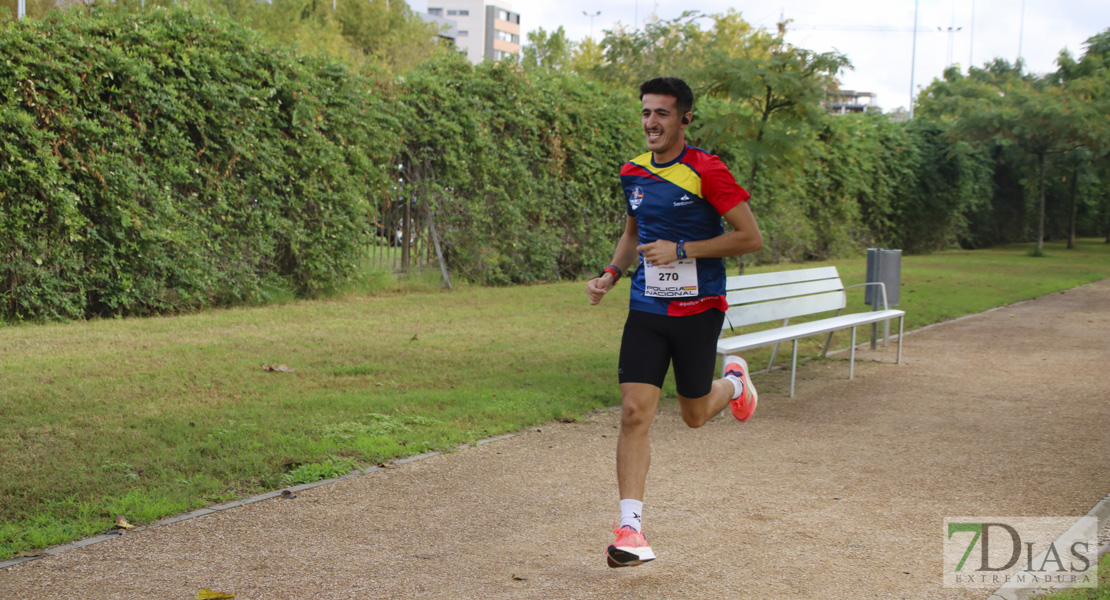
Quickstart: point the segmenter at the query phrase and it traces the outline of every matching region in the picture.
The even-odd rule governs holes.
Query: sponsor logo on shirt
[[[672,206],[678,207],[690,205],[694,203],[694,202],[687,194],[683,194],[683,196],[679,200],[674,202]]]
[[[642,189],[638,186],[633,188],[630,194],[629,201],[632,210],[637,210],[641,204],[643,200],[643,193]]]

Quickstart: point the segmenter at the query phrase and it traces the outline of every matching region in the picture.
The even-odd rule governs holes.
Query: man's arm
[[[625,230],[617,244],[611,264],[619,268],[622,273],[626,273],[638,259],[637,247],[638,239],[638,226],[634,217],[627,217]],[[587,292],[589,296],[591,305],[596,305],[613,286],[615,282],[614,276],[607,272],[600,277],[592,279],[587,282]]]
[[[748,202],[744,201],[735,206],[723,215],[726,220],[735,230],[707,240],[686,241],[684,247],[687,258],[707,258],[735,256],[755,252],[762,248],[762,236]],[[645,261],[654,264],[665,265],[677,260],[677,241],[658,240],[651,243],[638,246],[637,250],[643,255]]]

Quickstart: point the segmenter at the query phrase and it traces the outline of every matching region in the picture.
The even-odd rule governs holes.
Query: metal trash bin
[[[895,307],[899,305],[900,299],[900,293],[901,249],[883,249],[869,248],[867,252],[867,264],[866,279],[867,283],[881,282],[885,284],[887,303],[887,307]],[[870,305],[873,311],[882,309],[882,291],[880,286],[865,286],[865,304]],[[872,325],[871,349],[876,349],[878,323]],[[888,319],[884,324],[883,346],[887,346],[889,335],[890,323]]]

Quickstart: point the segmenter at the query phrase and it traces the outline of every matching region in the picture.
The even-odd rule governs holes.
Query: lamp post
[[[1020,62],[1022,57],[1022,47],[1024,24],[1025,4],[1025,0],[1022,0],[1021,10],[1019,31],[1019,35],[1018,52],[1017,61]]]
[[[25,16],[26,12],[26,0],[18,0],[17,13],[18,19],[22,20]]]
[[[941,32],[947,31],[948,35],[948,47],[946,59],[946,68],[952,64],[953,42],[954,34],[962,30],[962,27],[955,27],[951,26],[947,28],[938,27],[937,30]]]
[[[591,26],[591,30],[590,37],[592,41],[593,35],[593,23],[594,17],[601,15],[601,11],[597,11],[592,14],[583,10],[583,15],[584,15],[590,18]]]
[[[912,119],[914,111],[914,80],[915,70],[916,48],[916,41],[918,25],[918,8],[919,0],[915,0],[913,40],[913,44],[911,56],[910,94],[909,109],[909,118]]]
[[[973,58],[974,36],[975,10],[975,1],[972,0],[971,9],[970,39],[969,50],[968,72],[970,73],[970,68],[974,65]]]

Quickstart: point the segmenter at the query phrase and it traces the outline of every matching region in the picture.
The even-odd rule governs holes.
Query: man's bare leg
[[[650,450],[649,429],[657,410],[661,389],[650,384],[636,383],[622,383],[620,387],[622,399],[622,414],[620,431],[617,446],[617,471],[618,485],[621,499],[643,500],[647,473],[650,465]]]
[[[679,396],[682,418],[687,425],[692,428],[699,428],[727,407],[734,396],[735,388],[730,380],[721,378],[713,381],[710,393],[705,396],[693,399]]]

